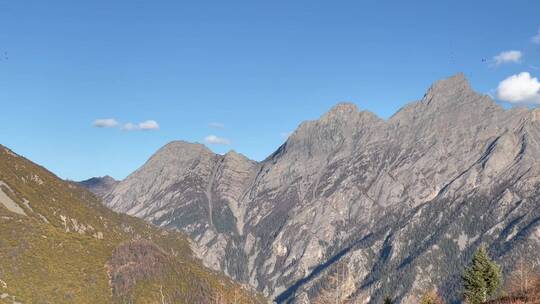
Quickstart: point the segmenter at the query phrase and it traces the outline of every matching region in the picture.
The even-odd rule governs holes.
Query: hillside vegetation
[[[61,180],[50,172],[0,145],[0,303],[265,303],[264,299],[256,296],[219,273],[207,269],[193,256],[188,239],[181,232],[165,231],[132,216],[118,214],[104,207],[94,195],[75,184]]]

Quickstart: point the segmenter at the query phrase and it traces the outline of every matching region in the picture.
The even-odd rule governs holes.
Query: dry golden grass
[[[99,200],[90,193],[75,184],[61,180],[43,168],[0,146],[0,180],[8,186],[2,190],[25,210],[26,216],[13,213],[0,204],[0,295],[9,294],[8,299],[0,299],[0,303],[12,303],[14,299],[24,303],[220,303],[216,299],[230,303],[266,303],[264,299],[244,289],[221,274],[204,268],[200,262],[193,257],[188,240],[182,233],[162,230],[139,219],[115,213],[103,206]],[[135,241],[160,252],[161,271],[148,271],[141,276],[125,277],[130,282],[124,293],[113,294],[108,265],[113,261],[113,252],[122,252],[122,247]],[[123,274],[132,274],[149,267],[143,258],[142,265]]]

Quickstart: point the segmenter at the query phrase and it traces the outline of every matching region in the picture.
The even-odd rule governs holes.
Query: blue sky
[[[433,81],[463,71],[476,90],[496,96],[500,82],[512,76],[501,96],[512,101],[540,102],[534,77],[540,77],[540,40],[534,40],[540,28],[540,1],[253,1],[0,1],[0,143],[46,167],[62,177],[77,180],[108,174],[121,179],[141,165],[157,149],[171,140],[181,139],[194,142],[205,142],[205,138],[220,144],[207,144],[219,154],[233,149],[259,161],[275,150],[284,140],[283,134],[294,130],[301,121],[318,117],[339,101],[350,101],[386,119],[406,103],[420,98]],[[513,89],[523,81],[531,93],[524,97]],[[95,128],[96,119],[110,119],[98,123],[115,127]]]

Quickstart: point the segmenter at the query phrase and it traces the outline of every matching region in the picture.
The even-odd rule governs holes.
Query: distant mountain
[[[99,197],[103,197],[111,191],[118,182],[113,178],[107,175],[103,177],[95,177],[82,181],[78,182],[79,184],[98,196]]]
[[[0,303],[235,303],[266,303],[266,301],[217,272],[205,268],[193,255],[190,242],[181,232],[165,231],[134,217],[118,214],[105,207],[96,197],[75,183],[61,180],[45,169],[16,154],[0,145]]]
[[[509,271],[518,255],[538,259],[540,233],[540,111],[523,108],[503,109],[487,96],[474,92],[463,75],[459,74],[435,83],[420,101],[408,104],[386,121],[347,102],[337,105],[319,119],[302,123],[283,145],[262,162],[256,162],[234,152],[219,156],[198,143],[172,142],[157,151],[144,165],[121,182],[104,198],[106,205],[117,211],[143,218],[162,227],[183,230],[195,241],[205,264],[251,285],[280,302],[320,303],[329,294],[363,303],[380,303],[386,295],[402,303],[417,303],[419,293],[437,287],[446,298],[457,301],[461,293],[460,274],[479,244],[485,244],[493,257]]]

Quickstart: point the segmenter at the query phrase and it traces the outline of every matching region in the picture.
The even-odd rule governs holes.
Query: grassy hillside
[[[0,303],[234,303],[265,303],[265,301],[219,274],[204,268],[198,260],[193,257],[188,239],[180,232],[164,231],[139,219],[115,213],[104,207],[92,194],[73,183],[63,181],[45,169],[0,146]]]

